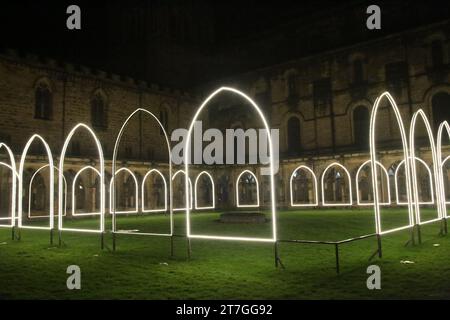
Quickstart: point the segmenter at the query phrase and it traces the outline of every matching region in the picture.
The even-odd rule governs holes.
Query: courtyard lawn
[[[54,245],[49,246],[49,232],[40,230],[21,230],[21,241],[11,241],[11,229],[0,228],[0,298],[5,299],[246,299],[440,299],[450,299],[450,235],[439,237],[440,222],[422,226],[422,245],[404,246],[411,234],[408,230],[383,236],[383,259],[367,260],[376,248],[376,238],[370,238],[340,246],[341,274],[335,273],[334,246],[279,243],[279,253],[285,269],[274,267],[273,244],[195,239],[192,240],[192,258],[187,260],[186,238],[174,237],[174,257],[170,258],[170,239],[166,237],[153,237],[129,235],[118,235],[117,252],[111,252],[111,234],[105,236],[106,250],[100,250],[99,235],[63,232],[63,247]],[[373,208],[365,209],[304,209],[278,211],[278,239],[337,240],[374,233]],[[213,235],[271,237],[271,224],[225,224],[218,222],[219,213],[192,213],[192,232]],[[117,228],[145,232],[169,232],[168,216],[155,215],[151,216],[118,216]],[[407,220],[406,209],[386,209],[382,211],[383,228],[399,226]],[[81,267],[81,290],[67,290],[66,285],[66,267],[73,264]],[[366,269],[372,263],[381,267],[381,290],[368,290],[366,286],[367,274]],[[67,227],[97,227],[98,218],[64,220]],[[175,234],[184,234],[185,214],[177,213],[174,220]],[[434,210],[423,208],[426,217],[434,218]],[[411,260],[414,264],[401,264],[402,260]],[[105,227],[110,230],[110,218]]]

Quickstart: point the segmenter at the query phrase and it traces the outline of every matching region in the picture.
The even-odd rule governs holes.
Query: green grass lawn
[[[64,247],[50,246],[48,231],[21,230],[21,241],[11,241],[11,229],[0,229],[0,298],[7,299],[231,299],[418,299],[450,298],[450,236],[438,236],[440,223],[422,226],[422,245],[404,246],[410,235],[409,230],[383,236],[383,259],[367,260],[376,248],[376,238],[370,238],[341,246],[341,272],[338,276],[335,271],[334,246],[279,243],[279,254],[286,269],[274,268],[273,244],[193,239],[191,260],[187,259],[186,238],[174,238],[175,257],[170,258],[170,238],[160,237],[118,235],[117,251],[100,250],[99,235],[63,232]],[[306,210],[280,211],[278,215],[278,239],[339,240],[374,232],[373,209],[369,207],[364,210]],[[220,213],[193,213],[192,233],[215,235],[271,237],[271,225],[225,224],[217,222]],[[119,216],[117,229],[136,229],[142,232],[168,232],[168,217],[160,215],[134,217]],[[383,228],[399,226],[407,220],[405,209],[383,209],[382,216]],[[81,290],[67,290],[66,285],[66,267],[72,263],[81,267]],[[381,290],[368,290],[366,286],[366,267],[375,263],[381,267]],[[64,222],[67,227],[96,227],[96,218]],[[185,216],[181,213],[175,215],[175,233],[184,234]],[[424,216],[432,218],[435,211],[424,209]],[[106,244],[111,248],[111,236],[106,234]],[[401,260],[415,261],[415,264],[401,264]],[[106,228],[110,230],[110,219]]]

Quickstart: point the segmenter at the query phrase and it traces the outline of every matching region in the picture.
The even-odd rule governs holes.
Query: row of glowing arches
[[[370,158],[369,162],[372,174],[372,187],[374,199],[373,203],[375,212],[376,234],[382,234],[411,227],[415,224],[421,224],[431,222],[443,218],[447,218],[446,205],[444,194],[442,170],[443,166],[441,146],[442,135],[445,129],[450,138],[450,126],[445,122],[439,126],[436,148],[428,120],[422,110],[417,111],[413,116],[408,142],[402,118],[395,102],[389,93],[385,92],[376,99],[371,115],[370,128]],[[84,124],[78,124],[70,132],[65,141],[61,154],[58,169],[58,176],[59,180],[58,187],[58,230],[90,232],[104,232],[105,192],[104,180],[105,176],[103,151],[97,138],[92,130]],[[63,227],[63,211],[62,204],[64,195],[63,190],[63,178],[64,161],[68,145],[72,137],[78,129],[84,129],[90,133],[96,143],[99,155],[99,167],[101,203],[100,208],[100,224],[98,229],[79,229]],[[401,227],[382,230],[381,225],[380,207],[383,203],[380,200],[377,171],[380,166],[376,156],[375,129],[377,112],[383,97],[388,100],[395,114],[400,131],[403,148],[403,161],[405,169],[405,174],[409,224]],[[438,218],[422,222],[420,215],[420,202],[418,194],[416,159],[414,148],[415,124],[420,117],[425,124],[432,149],[434,185],[435,189],[438,212]],[[270,157],[270,183],[272,215],[272,238],[233,237],[223,237],[191,234],[190,225],[190,206],[186,206],[187,219],[186,220],[187,234],[188,238],[205,238],[229,240],[239,240],[273,242],[277,240],[276,229],[276,218],[274,184],[273,153],[269,127],[261,109],[247,96],[238,90],[224,87],[215,91],[204,101],[195,114],[188,131],[185,156],[185,189],[186,199],[190,198],[189,189],[189,172],[190,140],[194,124],[205,105],[219,93],[225,91],[234,93],[244,98],[255,108],[264,124],[268,136]],[[23,176],[25,159],[31,144],[36,140],[41,141],[47,152],[50,170],[50,218],[48,227],[36,226],[22,226],[22,214],[18,215],[18,228],[53,229],[53,200],[52,202],[54,180],[53,169],[53,159],[49,147],[42,137],[35,134],[27,143],[21,156],[18,178],[19,187],[17,189],[19,193],[18,198],[22,200],[23,190]],[[129,119],[138,111],[143,111],[153,115],[163,129],[159,121],[154,115],[144,109],[138,109],[129,117],[122,127],[115,145],[113,159],[113,172],[115,172],[115,161],[121,134]],[[114,178],[112,192],[113,221],[115,216]],[[8,149],[11,162],[10,168],[15,172],[14,158]],[[347,170],[341,165],[336,163],[332,165],[344,168],[349,179],[349,189],[351,190],[351,180]],[[19,201],[17,211],[22,213],[22,201]],[[14,209],[10,225],[14,227]],[[16,199],[15,190],[13,187],[13,199]],[[257,188],[259,183],[253,173]],[[172,197],[172,189],[170,180],[170,197]],[[324,194],[324,184],[322,183],[322,197]],[[168,146],[169,146],[166,132],[164,131]],[[169,156],[169,165],[171,171],[171,160]],[[349,204],[351,204],[351,192],[350,190]],[[317,182],[315,186],[317,200]],[[113,222],[113,231],[117,231]],[[259,206],[259,189],[257,202]],[[385,170],[381,170],[385,175]],[[16,179],[12,179],[14,184]]]
[[[326,167],[322,173],[320,186],[321,190],[321,202],[323,206],[349,206],[354,205],[352,187],[352,179],[349,171],[341,164],[334,162]],[[316,175],[312,169],[305,165],[300,165],[291,173],[289,186],[290,192],[290,205],[293,207],[311,207],[319,205],[319,185]],[[339,202],[335,202],[327,200],[325,188],[327,184],[324,180],[332,169],[340,169],[335,173],[341,178],[341,172],[343,172],[345,183],[348,187],[348,191],[346,195],[347,201]],[[302,171],[305,172],[305,176],[309,176],[312,183],[312,190],[305,191],[312,191],[314,200],[305,203],[296,201],[294,194],[294,180]],[[430,200],[419,200],[419,204],[424,205],[430,205],[435,203],[434,183],[432,177],[432,171],[422,158],[415,157],[416,162],[418,162],[426,174],[430,195]],[[370,168],[371,160],[368,160],[359,166],[356,172],[355,182],[356,190],[356,204],[359,206],[370,206],[374,205],[373,201],[365,201],[361,199],[360,188],[360,179],[364,168]],[[377,181],[384,183],[386,191],[386,195],[380,205],[388,206],[392,204],[391,199],[391,184],[388,171],[378,160],[377,165],[381,170],[381,174],[382,178]],[[399,173],[405,166],[405,161],[401,160],[395,168],[393,172],[393,176],[395,199],[397,205],[407,205],[408,203],[401,198],[399,190],[400,180]],[[450,155],[442,163],[443,167],[450,158]]]

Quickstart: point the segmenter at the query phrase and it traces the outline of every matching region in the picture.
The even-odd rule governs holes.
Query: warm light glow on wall
[[[112,232],[118,234],[131,234],[138,235],[161,236],[172,236],[174,228],[173,221],[173,198],[172,179],[169,179],[169,205],[170,233],[158,233],[138,232],[123,230],[117,230],[117,224],[116,213],[120,213],[116,211],[115,186],[114,178],[113,180],[112,191],[110,194],[111,203],[110,208],[112,215]],[[112,163],[112,172],[116,172],[116,164],[118,151],[122,136],[130,120],[138,113],[142,112],[152,117],[158,124],[160,129],[164,136],[166,143],[168,155],[169,177],[172,176],[172,159],[170,142],[166,131],[164,127],[157,117],[151,112],[143,108],[138,108],[132,112],[124,122],[121,127],[115,142]],[[143,212],[151,212],[149,211],[144,211],[144,204],[142,204]],[[144,177],[143,184],[144,186],[145,179]],[[142,197],[141,201],[144,202]]]
[[[189,203],[189,209],[193,210],[192,209],[193,198],[192,185],[191,179],[189,177],[188,181],[189,191],[189,199],[186,200],[187,203]],[[172,178],[172,183],[178,174],[182,174],[185,175],[185,173],[183,170],[179,170],[177,171],[176,171]],[[177,208],[173,208],[173,211],[181,211],[186,210],[186,205],[185,207]]]
[[[156,169],[152,169],[146,173],[143,179],[141,187],[141,198],[142,204],[141,211],[145,213],[150,212],[163,212],[167,211],[167,184],[163,174],[158,170]],[[150,209],[146,209],[145,206],[145,184],[147,180],[151,175],[153,173],[154,173],[158,174],[161,178],[163,182],[164,186],[164,208]]]
[[[133,179],[135,186],[135,194],[134,192],[135,198],[135,206],[133,210],[121,210],[123,211],[116,210],[115,213],[118,214],[127,214],[136,213],[139,211],[138,196],[139,192],[138,183],[137,179],[134,173],[129,169],[125,167],[123,167],[118,170],[117,170],[115,175],[111,178],[110,185],[110,212],[112,212],[111,208],[113,207],[112,201],[112,197],[111,195],[116,193],[114,189],[114,192],[112,191],[113,187],[113,179],[114,181],[116,175],[123,171],[127,172]]]
[[[424,221],[421,216],[420,203],[417,180],[416,160],[415,151],[415,128],[417,123],[417,119],[420,117],[426,128],[427,133],[431,149],[433,165],[433,176],[429,168],[429,167],[425,165],[427,167],[430,180],[430,190],[432,203],[434,203],[433,186],[436,186],[438,202],[440,201],[439,186],[438,165],[436,155],[435,141],[433,135],[428,119],[423,110],[420,109],[414,113],[411,121],[409,141],[410,143],[410,156],[412,181],[413,201],[415,209],[416,224],[424,224],[439,220],[442,218],[441,207],[438,203],[437,208],[438,215],[436,218]],[[433,184],[432,175],[435,179]]]
[[[194,190],[195,190],[194,194],[195,200],[195,209],[198,210],[215,209],[215,190],[214,181],[211,175],[206,171],[201,171],[197,176],[194,183]],[[199,178],[203,175],[206,175],[209,179],[211,184],[212,200],[212,205],[210,206],[198,206],[198,189],[197,187]]]
[[[333,162],[326,167],[322,174],[321,179],[322,204],[324,206],[351,206],[352,204],[352,193],[351,178],[350,174],[346,168],[342,165],[340,163],[334,162]],[[337,167],[341,169],[344,171],[347,178],[347,180],[349,191],[348,198],[348,202],[338,203],[336,203],[326,202],[325,197],[324,183],[324,179],[328,170],[332,168],[333,167]]]
[[[407,160],[409,156],[408,144],[403,121],[399,110],[393,98],[388,92],[385,92],[376,99],[371,115],[369,132],[370,138],[370,149],[372,177],[372,185],[374,196],[374,207],[375,219],[376,233],[380,235],[412,227],[414,224],[414,220],[412,204],[412,199],[410,175],[410,164]],[[376,122],[378,110],[380,107],[380,103],[384,98],[387,99],[393,110],[399,127],[402,143],[405,165],[405,173],[408,204],[408,211],[409,221],[408,225],[398,227],[384,230],[382,229],[381,222],[379,192],[378,187],[377,156],[376,143],[375,139],[376,135]]]
[[[368,160],[362,164],[358,169],[356,175],[356,180],[355,178],[356,185],[357,205],[362,206],[369,206],[374,204],[374,202],[363,202],[360,200],[359,187],[359,176],[362,171],[362,169],[366,166],[371,163],[371,160]],[[380,202],[380,205],[391,205],[391,198],[390,189],[389,176],[387,171],[385,167],[379,162],[377,162],[377,164],[382,170],[382,175],[385,177],[386,185],[388,202]],[[379,182],[382,183],[382,177]]]
[[[189,197],[188,181],[189,175],[189,166],[191,154],[190,150],[191,146],[191,138],[195,122],[196,122],[200,114],[207,104],[217,95],[224,92],[229,92],[237,95],[245,99],[253,108],[256,111],[264,125],[264,129],[267,134],[269,144],[270,162],[270,181],[271,205],[272,238],[240,237],[230,237],[192,234],[191,231],[190,208],[186,205],[186,230],[188,238],[198,238],[223,240],[250,241],[275,242],[277,238],[276,217],[276,205],[274,181],[275,172],[274,169],[274,155],[271,135],[269,126],[263,113],[259,106],[248,96],[236,89],[228,87],[221,87],[207,97],[196,111],[189,127],[185,146],[186,146],[184,157],[185,173],[185,198],[188,199]]]
[[[19,176],[16,169],[16,165],[14,156],[10,148],[4,143],[0,143],[0,150],[4,148],[9,157],[10,165],[6,164],[8,163],[1,162],[1,165],[6,167],[11,171],[12,179],[11,178],[12,183],[11,198],[11,208],[10,217],[4,217],[0,218],[0,227],[14,227],[16,219],[16,199],[17,183],[19,179]],[[5,220],[9,220],[11,222],[8,224],[4,224],[1,222]]]
[[[75,175],[72,182],[72,192],[71,196],[72,200],[72,216],[83,216],[98,215],[101,213],[99,212],[77,212],[76,209],[76,190],[77,192],[76,184],[80,175],[85,171],[88,170],[92,170],[100,178],[101,172],[94,167],[89,165],[88,165],[79,170]],[[81,192],[85,192],[84,188]]]
[[[48,215],[31,215],[31,211],[32,191],[32,184],[36,175],[42,170],[49,167],[48,163],[38,169],[39,170],[35,171],[31,178],[29,183],[28,194],[28,217],[29,219],[38,218],[45,218],[50,216]],[[64,217],[66,214],[67,192],[67,183],[65,178],[64,177],[65,195],[65,196]],[[54,167],[54,170],[58,171],[58,168]]]
[[[304,207],[317,206],[318,204],[318,191],[317,180],[316,176],[312,170],[308,167],[304,165],[301,165],[295,169],[292,173],[290,179],[290,198],[291,206],[294,207]],[[294,176],[298,171],[303,170],[307,172],[311,175],[314,191],[314,199],[315,199],[313,203],[294,203],[293,190],[293,182]]]
[[[65,231],[81,232],[92,233],[103,233],[105,224],[104,218],[105,212],[105,179],[104,158],[101,144],[94,132],[90,127],[82,123],[79,123],[70,131],[64,143],[61,153],[59,165],[59,198],[58,196],[59,203],[58,214],[59,218],[58,221],[59,231]],[[68,146],[73,136],[79,129],[83,129],[87,131],[94,140],[98,152],[100,169],[98,170],[100,179],[99,183],[100,187],[100,197],[99,220],[99,226],[97,229],[77,228],[68,228],[63,226],[63,212],[62,208],[63,196],[63,191],[62,189],[63,183],[64,162]]]
[[[26,144],[21,157],[19,169],[18,204],[18,228],[33,229],[52,230],[54,227],[54,172],[53,157],[50,149],[46,141],[39,135],[35,134],[30,138]],[[23,207],[23,192],[24,188],[23,183],[24,178],[25,162],[29,149],[34,140],[38,140],[44,145],[47,155],[49,163],[48,162],[49,168],[49,222],[48,226],[35,226],[23,225],[22,221]],[[62,189],[62,180],[60,183]],[[61,202],[60,207],[61,209],[62,204]]]

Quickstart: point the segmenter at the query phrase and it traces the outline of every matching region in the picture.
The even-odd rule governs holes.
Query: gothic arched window
[[[44,82],[40,82],[35,90],[35,118],[40,119],[50,120],[52,116],[52,94],[48,85]]]
[[[96,93],[95,93],[91,100],[91,118],[92,126],[97,129],[103,129],[103,130],[107,128],[107,111],[106,100],[104,96],[99,92],[98,92]]]

